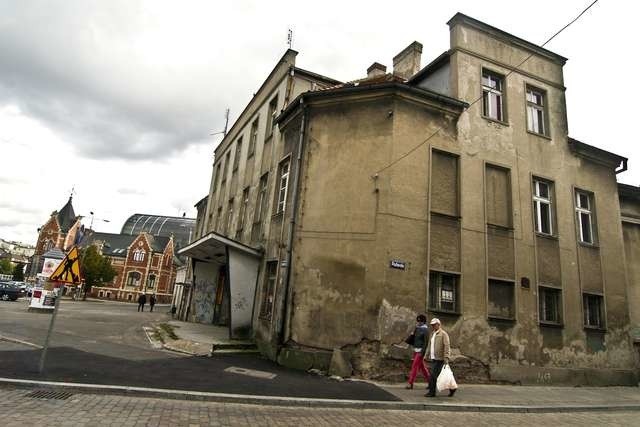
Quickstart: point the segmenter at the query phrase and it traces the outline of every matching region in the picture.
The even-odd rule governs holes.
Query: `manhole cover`
[[[29,393],[25,397],[44,399],[52,399],[65,400],[74,395],[68,392],[57,391],[49,390],[36,390]]]

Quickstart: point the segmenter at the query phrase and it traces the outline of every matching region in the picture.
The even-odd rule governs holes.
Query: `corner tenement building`
[[[546,383],[637,383],[638,354],[632,331],[640,326],[636,307],[640,293],[637,273],[638,216],[626,215],[624,239],[616,174],[626,169],[627,159],[569,137],[563,75],[564,57],[464,15],[458,13],[450,20],[451,48],[420,70],[422,46],[415,41],[393,59],[393,72],[374,62],[365,78],[344,84],[295,67],[295,52],[288,50],[216,150],[210,192],[200,205],[196,240],[181,252],[192,258],[193,283],[184,317],[197,321],[229,324],[232,337],[253,336],[264,354],[289,366],[327,368],[333,348],[345,351],[358,375],[375,376],[392,373],[402,366],[400,346],[421,311],[440,318],[451,335],[457,366],[482,379]],[[631,186],[628,199],[637,204],[638,190]]]

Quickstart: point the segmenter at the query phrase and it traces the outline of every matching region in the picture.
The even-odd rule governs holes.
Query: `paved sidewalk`
[[[178,339],[165,338],[163,347],[167,349],[197,356],[210,355],[214,350],[217,354],[233,352],[234,353],[257,352],[253,341],[233,340],[229,338],[229,327],[172,320],[166,322],[173,330]]]
[[[376,384],[383,389],[406,402],[424,403],[432,405],[489,405],[533,407],[605,406],[634,405],[640,409],[640,388],[636,387],[562,387],[528,386],[488,385],[461,384],[454,397],[450,398],[447,396],[448,392],[438,393],[438,397],[432,398],[424,397],[425,392],[425,384],[416,383],[414,390],[406,390],[403,384],[392,385]]]
[[[0,388],[0,411],[3,415],[3,427],[39,426],[254,426],[424,426],[468,427],[476,425],[497,426],[529,425],[612,426],[629,426],[637,424],[638,412],[619,412],[547,413],[543,414],[513,413],[500,414],[479,412],[459,414],[448,412],[405,411],[373,409],[344,409],[275,407],[271,406],[185,401],[166,399],[76,393],[64,399],[43,399],[28,397],[29,390]]]

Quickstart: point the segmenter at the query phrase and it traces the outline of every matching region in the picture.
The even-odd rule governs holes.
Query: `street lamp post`
[[[90,211],[91,218],[90,225],[89,229],[93,230],[93,225],[94,219],[100,221],[102,221],[108,223],[111,221],[107,219],[95,218],[94,217],[94,212],[92,211]]]

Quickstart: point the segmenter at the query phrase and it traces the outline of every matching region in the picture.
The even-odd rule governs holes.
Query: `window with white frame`
[[[242,200],[241,198],[237,229],[236,234],[236,239],[239,239],[242,235],[246,218],[248,208],[249,200],[249,195],[250,187],[246,187],[243,191]]]
[[[442,311],[456,313],[458,312],[458,303],[459,299],[458,294],[458,276],[454,274],[443,273],[435,271],[431,271],[429,277],[429,309],[435,311]]]
[[[227,216],[226,221],[225,228],[225,232],[229,235],[231,232],[231,227],[233,218],[234,204],[234,200],[232,197],[228,202]]]
[[[240,161],[241,157],[242,145],[243,141],[241,136],[237,141],[236,144],[233,167],[233,172],[235,172],[238,168]]]
[[[552,183],[550,182],[534,178],[533,183],[533,189],[534,191],[533,198],[535,232],[548,235],[553,235],[553,221],[552,198]]]
[[[602,295],[583,293],[583,304],[584,326],[592,328],[605,328],[604,315],[604,307]]]
[[[276,213],[281,213],[285,211],[288,186],[290,167],[290,161],[291,160],[287,159],[281,163],[280,168],[280,176],[278,189],[278,196],[277,209]]]
[[[136,261],[140,262],[144,261],[145,257],[145,251],[140,249],[136,249],[133,254],[133,260]]]
[[[266,131],[266,138],[272,135],[275,124],[275,119],[277,114],[278,96],[276,95],[270,102],[268,108],[267,124]]]
[[[504,114],[503,77],[499,75],[483,69],[482,78],[482,85],[483,115],[488,118],[499,121],[504,121]]]
[[[138,272],[130,272],[127,277],[127,283],[126,281],[127,286],[138,286],[140,283],[141,278],[141,274]]]
[[[276,287],[277,271],[278,261],[270,261],[266,263],[266,270],[264,278],[264,283],[263,294],[260,312],[260,317],[271,321],[273,310]]]
[[[576,190],[575,194],[576,196],[576,215],[578,227],[579,238],[580,242],[584,243],[593,244],[595,241],[594,235],[592,199],[593,199],[592,194],[584,191]]]
[[[156,277],[154,274],[152,274],[148,276],[147,284],[147,288],[151,289],[155,287]]]
[[[248,153],[248,157],[252,156],[254,154],[258,136],[259,117],[257,117],[252,123],[251,127],[251,131],[249,140]]]
[[[231,153],[232,152],[228,151],[225,156],[224,161],[223,170],[221,179],[221,183],[227,182],[226,181],[228,171],[230,159],[230,155]]]
[[[546,96],[544,91],[531,87],[527,86],[526,91],[527,127],[528,131],[543,135],[547,135],[546,122]]]

